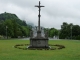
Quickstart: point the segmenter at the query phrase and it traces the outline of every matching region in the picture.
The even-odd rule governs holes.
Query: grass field
[[[19,44],[29,44],[29,41],[27,40],[0,40],[0,60],[80,60],[80,41],[68,40],[51,40],[50,39],[49,44],[60,44],[65,46],[66,48],[59,50],[25,50],[14,48],[14,45]]]

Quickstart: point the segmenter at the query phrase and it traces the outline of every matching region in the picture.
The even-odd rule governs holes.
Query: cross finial
[[[40,32],[40,16],[41,18],[40,11],[41,9],[40,8],[43,7],[45,7],[40,5],[41,4],[39,0],[39,5],[38,5],[34,6],[39,8],[39,16],[38,14],[39,19],[38,24],[38,29]]]

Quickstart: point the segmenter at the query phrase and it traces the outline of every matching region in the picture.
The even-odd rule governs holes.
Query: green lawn
[[[14,45],[19,44],[29,44],[29,41],[27,40],[0,40],[0,60],[80,60],[80,41],[76,41],[72,40],[73,41],[67,40],[53,40],[49,41],[49,44],[57,44],[64,45],[66,48],[59,50],[25,50],[14,48]]]

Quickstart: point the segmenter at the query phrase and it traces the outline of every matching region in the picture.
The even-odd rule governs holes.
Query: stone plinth
[[[42,38],[36,38],[38,37],[35,38],[31,38],[30,40],[30,44],[29,48],[49,48],[48,43],[48,39],[44,38],[40,37]]]

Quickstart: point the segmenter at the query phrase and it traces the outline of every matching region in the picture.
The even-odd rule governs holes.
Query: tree
[[[49,37],[58,36],[58,30],[54,28],[50,28],[52,29],[49,29]]]
[[[69,39],[80,39],[79,36],[80,38],[80,26],[78,25],[74,25],[71,23],[69,24],[65,22],[64,21],[62,26],[61,24],[60,37],[62,39],[66,39],[64,38]]]
[[[5,36],[6,34],[6,25],[8,27],[7,30],[8,36],[13,38],[17,38],[19,35],[20,37],[27,36],[25,37],[29,36],[28,37],[30,36],[30,32],[31,28],[32,25],[29,25],[25,22],[27,21],[21,20],[14,14],[9,13],[5,12],[5,13],[0,14],[0,35],[1,35]]]
[[[6,35],[6,31],[5,33],[6,30],[6,28],[4,24],[4,23],[0,23],[0,35],[6,36],[4,35]]]

